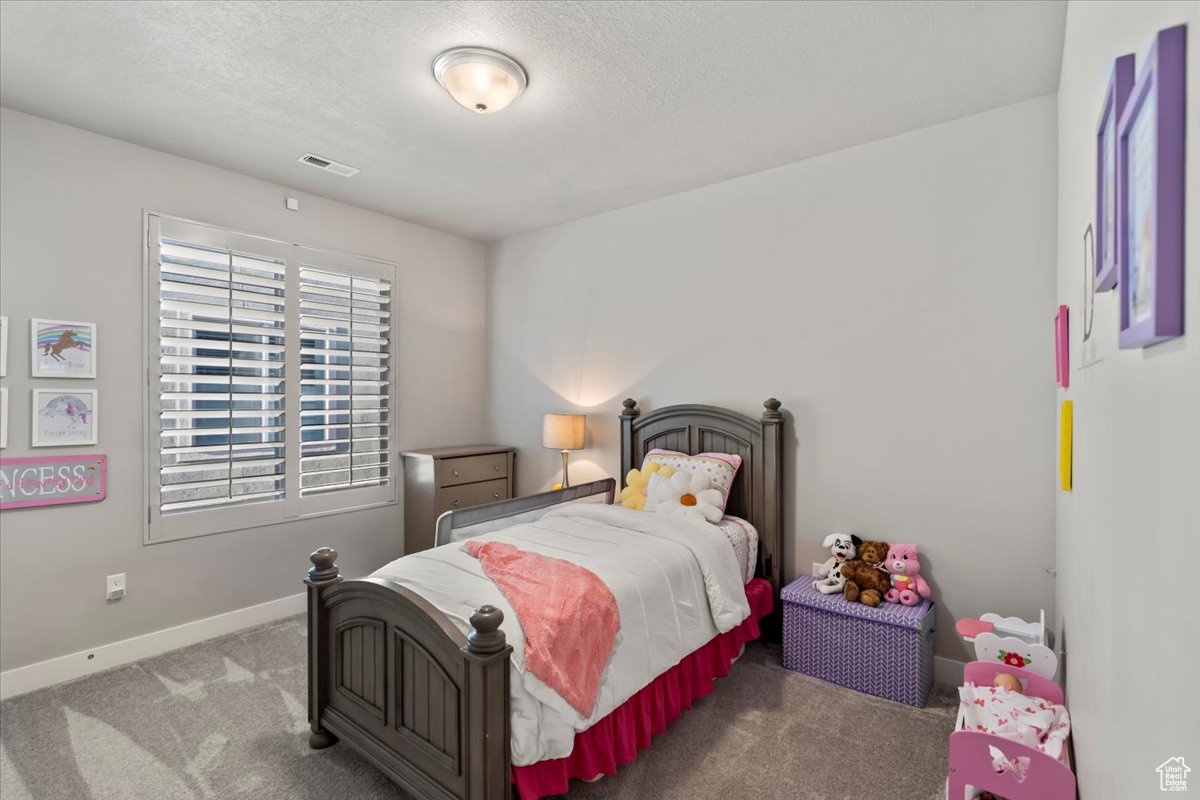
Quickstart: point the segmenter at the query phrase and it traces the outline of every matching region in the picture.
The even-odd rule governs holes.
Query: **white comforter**
[[[570,755],[575,734],[606,715],[662,673],[718,634],[740,625],[750,614],[737,560],[724,535],[714,526],[680,517],[637,512],[617,506],[579,504],[556,507],[538,520],[480,536],[480,540],[508,542],[522,549],[574,562],[592,571],[607,584],[617,601],[622,623],[611,659],[602,678],[593,716],[585,719],[555,692],[524,669],[524,639],[517,617],[496,586],[483,573],[479,561],[466,553],[459,542],[397,559],[372,575],[401,584],[421,594],[467,633],[471,611],[487,603],[502,609],[505,618],[502,628],[514,650],[511,661],[512,763],[519,766]]]

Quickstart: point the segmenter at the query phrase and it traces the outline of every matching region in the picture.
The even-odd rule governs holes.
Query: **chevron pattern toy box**
[[[781,591],[784,614],[783,667],[839,685],[921,708],[931,689],[933,677],[933,603],[927,600],[915,606],[883,603],[877,608],[849,602],[839,593],[824,596],[813,587],[814,577],[806,576],[793,581]]]

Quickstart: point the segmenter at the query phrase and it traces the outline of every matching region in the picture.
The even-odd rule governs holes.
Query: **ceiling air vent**
[[[311,153],[307,153],[298,159],[299,162],[345,177],[350,177],[356,175],[360,170],[346,164],[335,161]]]

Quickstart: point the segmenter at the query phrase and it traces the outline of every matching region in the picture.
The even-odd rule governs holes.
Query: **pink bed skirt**
[[[602,775],[615,775],[618,766],[634,762],[639,751],[649,746],[653,736],[660,734],[698,699],[713,692],[715,679],[728,675],[744,644],[760,637],[758,621],[773,610],[774,603],[770,582],[756,578],[745,586],[752,615],[739,626],[714,638],[653,681],[587,730],[576,735],[572,754],[564,758],[541,761],[531,765],[513,767],[513,781],[522,800],[532,800],[567,793],[570,778],[590,780]]]

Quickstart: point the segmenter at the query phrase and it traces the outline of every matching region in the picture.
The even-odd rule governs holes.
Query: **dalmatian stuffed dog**
[[[815,589],[824,594],[841,593],[846,582],[841,573],[842,564],[856,557],[858,548],[862,541],[858,536],[850,534],[835,534],[828,535],[823,542],[823,547],[830,548],[832,555],[818,570],[818,580],[814,581]]]

